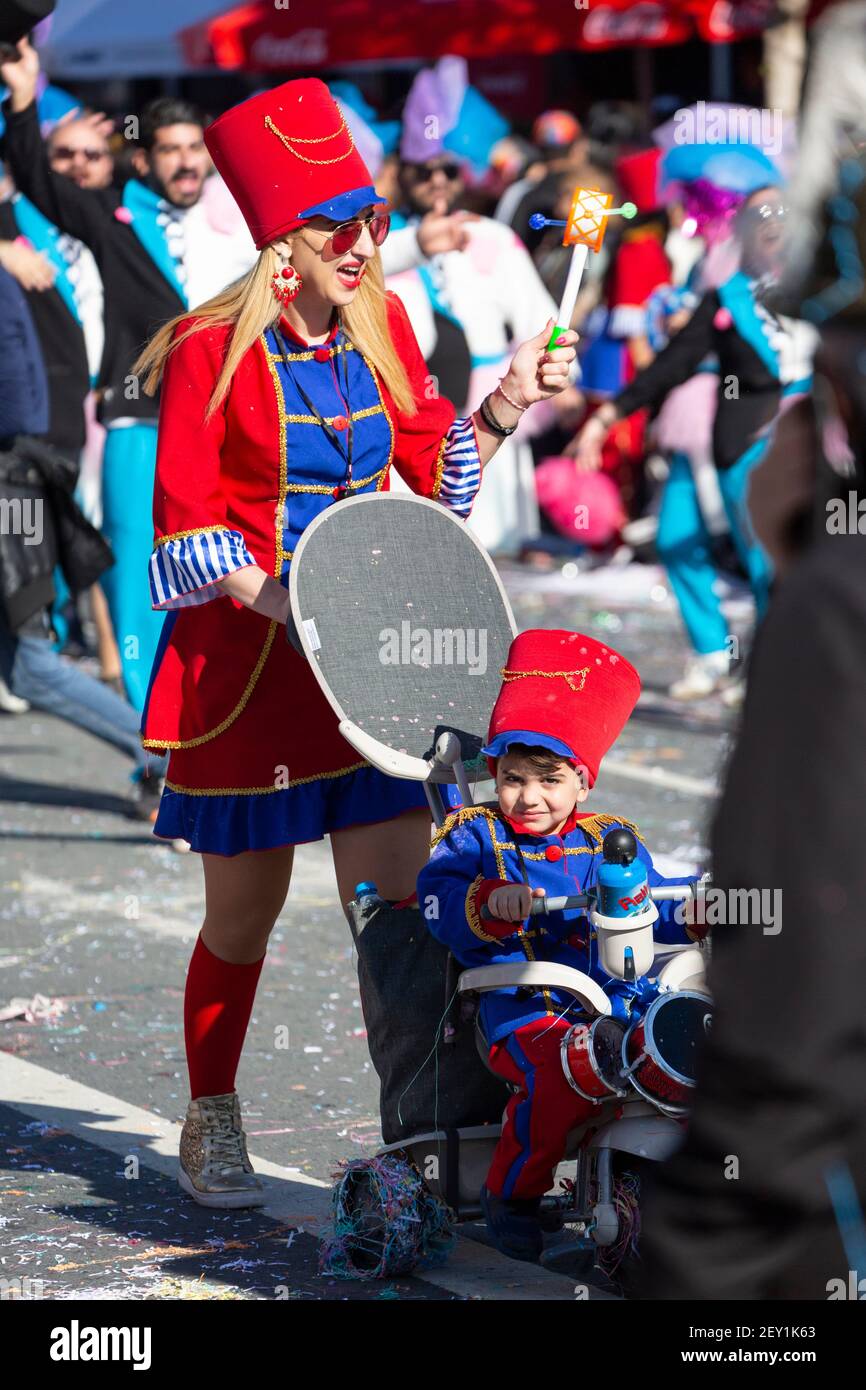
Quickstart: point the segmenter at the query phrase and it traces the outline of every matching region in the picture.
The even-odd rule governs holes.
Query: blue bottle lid
[[[375,883],[370,881],[363,881],[355,885],[355,894],[357,898],[365,895],[373,895],[377,894],[377,887]]]

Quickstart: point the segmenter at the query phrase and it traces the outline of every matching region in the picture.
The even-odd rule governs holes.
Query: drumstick
[[[564,226],[563,246],[573,246],[572,256],[555,326],[547,346],[548,351],[554,348],[559,337],[570,328],[589,249],[599,252],[603,241],[608,218],[618,214],[630,219],[637,214],[636,204],[627,202],[617,208],[612,207],[613,195],[602,191],[578,187],[574,193],[568,219],[564,221],[547,217],[541,213],[532,214],[528,223],[535,231],[547,226]]]

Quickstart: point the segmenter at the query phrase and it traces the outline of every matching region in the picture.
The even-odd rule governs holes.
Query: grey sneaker
[[[180,1169],[178,1180],[181,1187],[201,1205],[220,1208],[238,1208],[263,1205],[267,1199],[263,1183],[255,1174],[248,1156],[237,1092],[222,1095],[198,1098],[190,1101],[180,1140]]]

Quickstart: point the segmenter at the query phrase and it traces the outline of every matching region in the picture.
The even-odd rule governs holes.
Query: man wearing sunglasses
[[[105,189],[111,185],[114,169],[113,160],[106,135],[97,116],[67,120],[55,126],[48,139],[48,158],[54,171],[72,180],[78,187],[88,189]]]

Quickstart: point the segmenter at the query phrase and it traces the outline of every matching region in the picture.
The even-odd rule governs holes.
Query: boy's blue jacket
[[[650,886],[691,882],[688,878],[665,878],[656,870],[634,824],[618,816],[572,813],[559,834],[539,835],[522,830],[506,818],[495,802],[483,806],[464,808],[449,815],[433,839],[433,855],[418,877],[418,902],[430,930],[466,968],[527,959],[560,963],[584,971],[614,994],[619,988],[598,965],[588,919],[582,909],[570,909],[528,919],[520,933],[498,940],[487,933],[479,911],[493,889],[503,881],[524,883],[516,846],[520,845],[531,887],[542,887],[549,896],[581,893],[594,885],[603,859],[602,840],[609,829],[623,827],[634,832]],[[481,1024],[489,1045],[533,1019],[564,1014],[576,1001],[553,988],[529,995],[509,989],[484,994],[481,1005]],[[690,941],[687,929],[676,920],[677,901],[661,901],[654,931],[656,940],[668,943]]]

